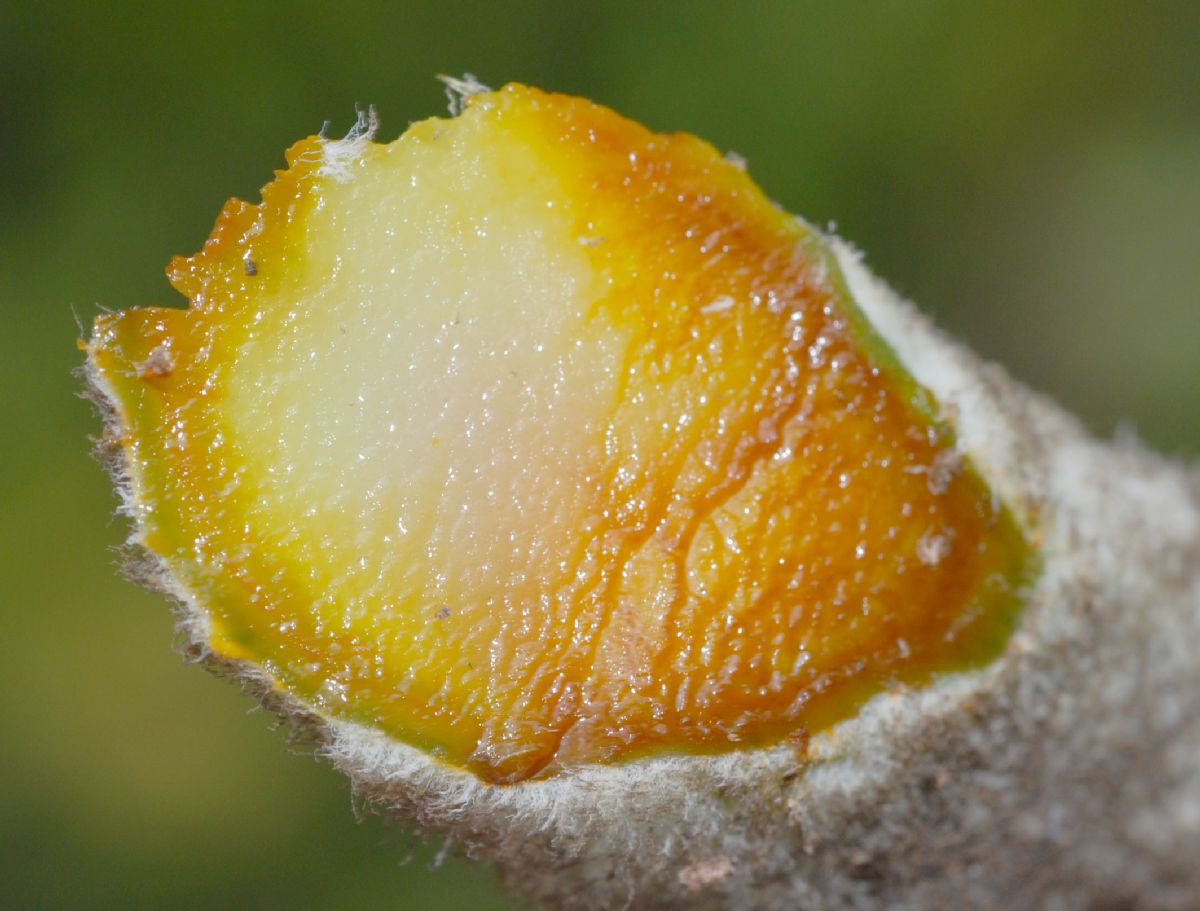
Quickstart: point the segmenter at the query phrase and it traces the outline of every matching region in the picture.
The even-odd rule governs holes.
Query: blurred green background
[[[113,549],[127,531],[86,440],[99,423],[77,394],[75,338],[100,308],[179,302],[161,274],[171,254],[197,250],[227,195],[254,199],[291,142],[330,121],[333,134],[349,128],[357,104],[378,106],[387,139],[447,105],[433,74],[471,72],[492,85],[515,79],[592,97],[662,130],[686,129],[742,154],[769,195],[821,225],[833,222],[900,291],[920,302],[950,331],[1078,412],[1102,436],[1126,421],[1154,446],[1193,459],[1200,450],[1200,2],[1019,2],[705,3],[526,2],[342,3],[67,4],[4,3],[0,16],[0,404],[3,410],[0,632],[0,906],[7,908],[510,908],[485,869],[454,859],[431,871],[433,852],[373,817],[356,823],[347,783],[287,740],[235,687],[182,664],[166,603],[122,580]]]

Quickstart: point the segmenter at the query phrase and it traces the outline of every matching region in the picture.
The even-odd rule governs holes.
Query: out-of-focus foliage
[[[430,873],[432,853],[372,819],[356,825],[346,784],[296,749],[234,688],[184,665],[170,648],[173,624],[163,601],[122,581],[112,549],[126,531],[85,440],[99,425],[77,393],[75,337],[99,308],[180,302],[161,275],[170,255],[197,249],[226,195],[254,198],[291,141],[330,123],[333,134],[350,126],[356,105],[376,104],[389,139],[411,121],[446,109],[434,73],[471,71],[492,85],[513,79],[591,96],[662,130],[687,129],[746,157],[757,180],[787,208],[837,228],[868,251],[873,266],[953,332],[1077,411],[1102,435],[1127,420],[1154,446],[1195,457],[1200,443],[1200,5],[1189,2],[784,2],[658,4],[642,2],[238,3],[217,0],[189,6],[45,1],[0,7],[0,401],[4,426],[0,458],[0,644],[0,904],[14,908],[511,908],[483,870],[456,859]]]

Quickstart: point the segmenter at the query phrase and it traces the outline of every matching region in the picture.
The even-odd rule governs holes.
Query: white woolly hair
[[[379,121],[376,109],[372,104],[364,111],[360,109],[356,111],[356,121],[344,137],[337,140],[325,140],[322,146],[322,161],[317,173],[322,176],[330,177],[339,182],[346,182],[353,177],[353,165],[361,159],[366,148],[378,133]]]
[[[369,105],[366,111],[356,110],[356,121],[344,137],[336,140],[325,140],[322,146],[322,161],[318,171],[318,175],[330,177],[339,182],[345,182],[353,178],[353,167],[362,157],[366,149],[378,133],[379,119],[375,106]],[[462,77],[443,75],[436,77],[444,84],[451,116],[457,116],[464,110],[470,98],[492,90],[470,73],[464,73]]]
[[[454,77],[442,74],[437,77],[444,85],[449,107],[450,114],[456,117],[464,111],[470,98],[474,96],[492,91],[492,89],[481,82],[472,73],[464,73],[462,77]]]

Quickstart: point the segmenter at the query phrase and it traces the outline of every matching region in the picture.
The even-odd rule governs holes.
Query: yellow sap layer
[[[189,310],[132,310],[99,319],[88,353],[119,409],[145,541],[211,614],[215,652],[260,663],[282,687],[326,713],[365,722],[497,783],[662,749],[723,749],[796,737],[845,717],[881,688],[979,664],[1000,653],[1012,624],[1031,554],[1012,521],[926,413],[928,402],[863,325],[820,238],[766,202],[746,176],[692,136],[658,137],[594,104],[515,86],[477,98],[458,120],[417,123],[394,144],[299,142],[259,207],[231,201],[202,252],[169,270]]]

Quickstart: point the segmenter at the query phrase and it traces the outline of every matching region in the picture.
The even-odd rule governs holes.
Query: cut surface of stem
[[[327,753],[369,797],[492,858],[528,894],[561,907],[883,907],[1007,906],[1024,899],[1083,909],[1105,891],[1148,907],[1181,908],[1200,885],[1170,844],[1200,850],[1200,670],[1200,512],[1195,475],[1145,453],[1095,444],[1068,417],[944,338],[867,273],[853,250],[777,209],[737,165],[690,135],[660,136],[584,100],[513,86],[472,95],[460,117],[419,122],[388,146],[364,134],[297,142],[258,206],[231,200],[202,251],[168,269],[189,308],[128,310],[100,317],[87,347],[89,381],[107,413],[120,486],[153,582],[178,599],[197,655],[249,682],[272,706],[317,731]]]

